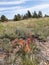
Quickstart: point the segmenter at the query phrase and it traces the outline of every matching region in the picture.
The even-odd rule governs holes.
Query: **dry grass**
[[[18,27],[21,31],[21,28],[25,29],[29,29],[30,30],[34,33],[36,34],[36,33],[40,34],[44,39],[44,35],[45,37],[49,36],[49,18],[38,18],[40,19],[36,18],[38,19],[34,18],[35,19],[31,18],[30,19],[18,21],[12,21],[1,23],[0,24],[0,35],[4,35],[6,33],[12,33],[13,32],[14,33]]]

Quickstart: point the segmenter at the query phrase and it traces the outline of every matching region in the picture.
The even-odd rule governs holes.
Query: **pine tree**
[[[5,15],[2,15],[1,18],[1,22],[8,21],[8,20]]]
[[[35,10],[32,17],[35,18],[39,17],[38,16]]]
[[[42,12],[40,10],[38,13],[38,18],[42,17]]]

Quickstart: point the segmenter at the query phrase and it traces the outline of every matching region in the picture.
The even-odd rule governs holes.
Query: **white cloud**
[[[23,6],[18,6],[8,7],[4,7],[0,8],[0,11],[4,10],[8,10],[9,12],[9,10],[16,11],[18,10],[21,11],[25,10],[23,11],[30,10],[40,10],[45,9],[49,7],[49,4],[41,4],[39,5],[33,6],[29,8],[30,7],[26,8],[22,7]]]
[[[41,5],[37,5],[33,7],[33,6],[29,8],[21,8],[21,9],[17,9],[17,10],[16,9],[12,11],[13,14],[15,14],[15,13],[20,13],[20,14],[23,14],[27,12],[27,10],[30,10],[32,13],[33,11],[37,11],[38,12],[39,10],[44,11],[43,13],[44,14],[45,12],[48,12],[46,10],[48,10],[49,7],[49,4],[41,4]],[[45,11],[44,10],[45,10]]]
[[[21,4],[27,2],[25,1],[30,1],[28,0],[18,0],[16,1],[10,1],[0,2],[0,5],[6,5],[17,4]]]
[[[11,10],[12,11],[13,10],[23,8],[20,6],[17,6],[13,7],[4,7],[0,8],[0,11],[6,11],[9,10],[7,11]]]
[[[45,9],[49,7],[49,4],[40,4],[42,5],[37,5],[33,7],[29,8],[26,9],[33,10],[40,10]]]

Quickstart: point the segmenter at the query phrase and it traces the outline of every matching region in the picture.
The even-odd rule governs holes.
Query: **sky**
[[[14,15],[19,13],[20,14],[22,15],[25,14],[29,9],[32,14],[34,11],[39,12],[37,11],[42,11],[43,15],[46,14],[48,14],[49,16],[49,0],[0,0],[0,16],[3,15],[4,15],[8,18],[11,19],[15,16]]]

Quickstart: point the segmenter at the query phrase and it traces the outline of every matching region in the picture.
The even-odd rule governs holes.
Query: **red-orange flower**
[[[30,49],[27,43],[24,50],[26,51],[24,52],[30,52]]]
[[[19,42],[19,45],[22,46],[24,45],[24,40],[22,38]]]
[[[31,39],[29,38],[27,38],[27,43],[31,44],[29,43],[31,43]]]

